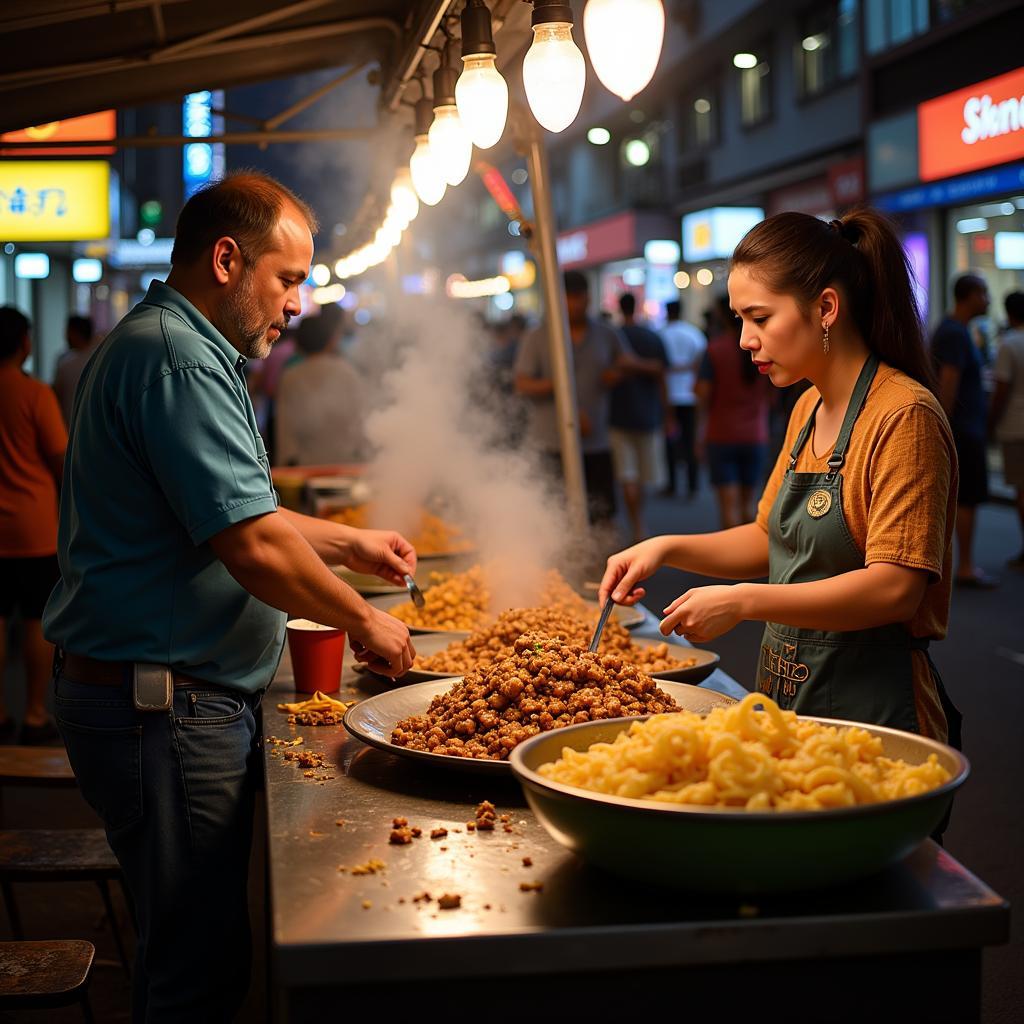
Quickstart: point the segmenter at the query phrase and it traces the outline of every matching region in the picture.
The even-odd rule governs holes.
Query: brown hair
[[[273,233],[285,202],[295,206],[303,216],[312,234],[318,230],[318,222],[311,208],[293,192],[270,176],[255,170],[240,170],[200,189],[186,203],[178,217],[171,259],[172,264],[192,264],[220,238],[227,236],[236,241],[246,266],[252,267],[271,246]]]
[[[873,208],[859,207],[828,223],[803,213],[785,212],[771,217],[752,228],[735,249],[732,266],[745,265],[774,292],[793,295],[802,306],[813,302],[826,286],[841,287],[850,307],[855,325],[869,348],[883,360],[934,391],[935,385],[932,369],[924,346],[922,324],[912,284],[912,269],[892,222]]]

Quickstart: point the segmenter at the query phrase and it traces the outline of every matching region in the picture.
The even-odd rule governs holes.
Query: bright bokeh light
[[[318,264],[313,267],[310,275],[315,285],[322,287],[329,283],[331,276],[330,268],[324,264]]]
[[[603,85],[626,102],[647,86],[653,76],[661,54],[665,27],[665,15],[662,0],[588,0],[584,13],[584,32],[591,64]]]
[[[481,149],[491,148],[500,140],[506,124],[508,108],[508,86],[496,68],[494,54],[474,54],[463,58],[463,70],[456,84],[455,99],[464,129],[474,145]]]
[[[435,108],[435,117],[428,134],[430,149],[436,163],[448,186],[457,186],[463,181],[468,173],[472,158],[472,143],[455,105],[443,105]]]
[[[611,139],[611,134],[606,128],[600,127],[595,127],[588,130],[587,138],[590,143],[599,146],[606,145]]]
[[[583,56],[573,39],[571,23],[542,23],[533,27],[534,40],[524,59],[523,68],[523,80],[530,107],[538,122],[547,130],[554,133],[561,132],[573,122],[579,112],[585,87],[586,69]]]

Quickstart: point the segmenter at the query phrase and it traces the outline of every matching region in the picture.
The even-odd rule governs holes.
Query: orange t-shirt
[[[45,557],[57,552],[58,503],[56,482],[48,461],[63,454],[67,444],[67,436],[57,399],[51,388],[23,373],[18,366],[0,366],[0,558]]]
[[[887,563],[928,571],[929,582],[917,611],[904,625],[913,637],[942,640],[947,633],[952,583],[952,536],[955,522],[958,473],[955,449],[947,419],[933,394],[904,373],[881,363],[850,438],[843,470],[842,508],[851,537],[864,555],[864,564]],[[818,390],[810,387],[796,402],[783,446],[759,504],[757,522],[767,532],[769,514],[785,474],[796,439],[819,399]],[[945,719],[925,653],[914,651],[912,660],[915,701],[921,734],[945,741]],[[832,449],[815,455],[813,429],[797,461],[795,472],[825,473]]]

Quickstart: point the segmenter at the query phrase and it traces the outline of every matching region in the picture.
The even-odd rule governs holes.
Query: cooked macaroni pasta
[[[851,806],[913,796],[941,786],[952,777],[933,753],[923,764],[913,765],[884,756],[881,739],[861,728],[825,726],[780,709],[769,697],[751,693],[737,704],[712,710],[705,718],[692,712],[656,716],[630,726],[609,743],[596,743],[584,752],[564,748],[558,760],[541,766],[538,773],[553,781],[601,793],[657,802],[763,810],[803,811]]]

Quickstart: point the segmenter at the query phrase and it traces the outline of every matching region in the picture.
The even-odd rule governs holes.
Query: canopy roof
[[[7,0],[0,7],[0,37],[4,38],[5,61],[0,77],[0,130],[12,130],[113,107],[119,108],[176,98],[191,91],[232,86],[296,74],[313,69],[378,63],[383,71],[384,103],[396,104],[403,81],[419,61],[421,42],[431,36],[449,4],[446,0],[301,0],[289,3],[270,0]]]

